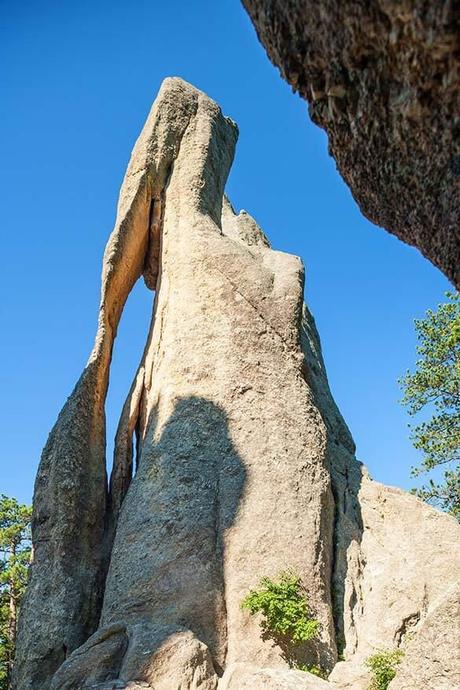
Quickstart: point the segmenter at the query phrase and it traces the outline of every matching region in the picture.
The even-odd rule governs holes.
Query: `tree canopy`
[[[0,690],[9,690],[11,674],[14,657],[17,628],[17,621],[21,600],[26,586],[31,553],[31,537],[30,533],[31,513],[31,508],[21,504],[15,499],[0,494]]]
[[[411,427],[411,438],[415,448],[421,451],[424,457],[420,465],[412,470],[413,476],[429,473],[438,468],[442,468],[442,479],[429,478],[427,483],[414,491],[418,496],[436,506],[446,510],[460,519],[460,310],[459,293],[447,293],[447,302],[440,304],[436,311],[428,310],[425,318],[414,321],[418,339],[417,352],[419,356],[414,373],[409,371],[400,380],[404,395],[402,403],[407,406],[410,415],[416,415],[423,411],[427,412],[430,417]]]

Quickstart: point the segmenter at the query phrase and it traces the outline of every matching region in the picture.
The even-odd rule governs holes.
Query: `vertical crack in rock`
[[[144,395],[145,391],[145,361],[149,348],[153,326],[155,319],[155,299],[147,343],[145,347],[141,362],[124,405],[115,437],[113,469],[110,478],[106,524],[105,549],[107,564],[109,559],[119,513],[134,472],[133,463],[133,436],[136,441],[136,466],[139,462],[141,441],[141,421]],[[150,202],[148,228],[148,241],[142,273],[147,287],[158,292],[161,276],[161,241],[165,201],[165,190],[169,182],[173,164],[171,163],[166,172],[163,187],[156,198],[152,198]],[[155,187],[154,182],[150,181],[150,187]]]
[[[359,507],[356,497],[360,484],[360,466],[354,458],[355,446],[350,433],[331,394],[321,350],[321,344],[314,320],[305,304],[301,315],[300,332],[301,344],[304,357],[302,372],[314,396],[315,406],[320,412],[327,431],[327,461],[332,480],[331,487],[334,499],[330,576],[332,605],[338,653],[342,654],[345,644],[344,624],[343,620],[344,608],[344,586],[346,574],[346,560],[351,541],[355,540],[359,543],[361,526]],[[343,515],[346,511],[347,503],[350,509],[354,528],[352,532],[343,524]],[[351,461],[351,472],[347,467]]]
[[[160,198],[152,198],[149,213],[149,223],[148,246],[145,259],[145,263],[143,269],[143,274],[146,286],[155,291],[158,274],[159,252],[162,216],[162,212],[164,200],[164,193],[163,189]]]
[[[142,363],[137,373],[129,394],[124,404],[115,438],[113,467],[110,480],[109,493],[109,501],[107,513],[107,521],[108,527],[106,537],[107,541],[106,546],[107,560],[109,556],[120,509],[133,475],[133,436],[139,424],[140,407],[143,390],[145,370]]]

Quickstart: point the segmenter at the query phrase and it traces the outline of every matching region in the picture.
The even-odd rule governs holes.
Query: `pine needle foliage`
[[[410,425],[413,446],[424,454],[420,465],[412,470],[413,476],[429,473],[439,467],[444,471],[441,481],[429,478],[427,483],[419,489],[413,490],[419,497],[436,506],[449,512],[460,519],[460,310],[459,293],[446,293],[447,302],[439,305],[436,311],[428,310],[425,318],[414,321],[418,339],[417,352],[419,356],[414,372],[407,371],[400,381],[404,396],[401,402],[412,416],[424,411],[433,416],[415,426]]]
[[[31,553],[30,529],[31,517],[31,507],[19,504],[16,499],[0,495],[0,690],[9,690],[11,681],[11,674],[15,651],[18,615],[23,595],[26,587]]]

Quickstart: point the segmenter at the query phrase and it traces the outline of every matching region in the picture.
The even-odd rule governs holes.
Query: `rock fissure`
[[[224,553],[222,541],[223,527],[221,517],[221,496],[220,479],[218,475],[217,480],[214,510],[215,512],[214,526],[215,532],[215,551],[220,563],[221,571],[222,601],[222,614],[225,627],[223,636],[222,651],[222,658],[219,663],[218,659],[213,658],[213,662],[216,672],[220,678],[223,674],[223,670],[225,667],[227,654],[228,640],[227,612],[226,599],[225,577],[224,568]],[[223,470],[220,466],[219,473]]]

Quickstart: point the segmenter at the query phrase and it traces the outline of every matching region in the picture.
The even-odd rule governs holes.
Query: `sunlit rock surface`
[[[21,615],[14,683],[15,690],[60,690],[124,688],[162,690],[309,690],[358,687],[365,657],[382,646],[400,646],[430,625],[431,640],[437,633],[435,608],[460,569],[457,523],[405,493],[373,482],[354,456],[354,443],[329,391],[317,330],[303,299],[303,266],[297,257],[272,250],[263,232],[247,212],[236,214],[223,193],[237,138],[237,126],[203,93],[177,78],[165,80],[132,154],[120,195],[116,224],[104,256],[100,313],[94,348],[84,372],[58,418],[43,453],[36,484],[33,529],[35,560]],[[297,664],[314,664],[332,672],[329,682],[288,666],[286,648],[262,637],[259,622],[241,609],[241,600],[263,575],[274,577],[289,567],[301,576],[313,614],[321,623],[319,639],[298,652]],[[152,293],[152,319],[144,353],[119,419],[111,481],[106,481],[104,405],[113,343],[125,301],[136,280],[143,276]],[[431,656],[424,666],[424,678],[430,675]],[[444,688],[454,687],[446,670]]]

